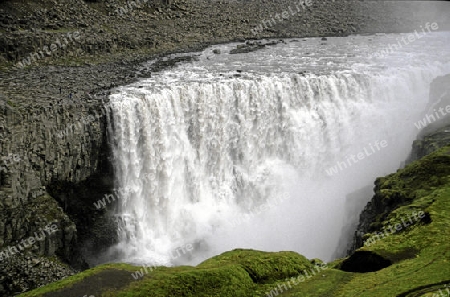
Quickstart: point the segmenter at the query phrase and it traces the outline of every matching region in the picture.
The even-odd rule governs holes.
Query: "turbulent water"
[[[450,72],[449,53],[450,33],[434,33],[389,52],[381,52],[390,44],[397,44],[402,35],[354,36],[323,41],[318,38],[291,40],[248,54],[227,54],[236,44],[214,46],[199,54],[197,61],[183,64],[132,85],[116,89],[110,97],[110,139],[113,152],[117,191],[120,197],[115,215],[119,223],[120,244],[114,248],[121,253],[117,260],[135,263],[153,263],[169,265],[184,263],[196,263],[212,255],[235,248],[251,248],[270,251],[293,250],[305,255],[330,260],[351,235],[344,227],[354,223],[361,208],[372,196],[362,196],[350,210],[346,197],[349,193],[372,184],[376,177],[396,170],[407,155],[418,131],[414,124],[422,115],[427,104],[430,82],[437,76]],[[213,49],[219,49],[223,54],[213,54]],[[151,61],[141,66],[148,67]]]

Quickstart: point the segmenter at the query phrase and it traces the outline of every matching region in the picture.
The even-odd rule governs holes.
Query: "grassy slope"
[[[348,273],[331,269],[322,274],[326,276],[317,277],[286,292],[280,296],[372,296],[422,296],[427,292],[437,291],[444,288],[445,284],[450,284],[450,243],[448,239],[450,234],[450,145],[435,153],[411,164],[407,167],[382,179],[382,191],[386,191],[386,200],[397,196],[393,193],[400,192],[413,199],[410,204],[406,204],[396,209],[381,224],[386,225],[398,223],[414,211],[422,210],[430,214],[432,222],[428,224],[421,222],[408,227],[403,230],[376,241],[373,245],[359,249],[374,252],[389,258],[395,263],[389,267],[376,272],[364,273]],[[399,260],[405,257],[407,253],[409,259]],[[421,287],[416,294],[412,292]]]
[[[279,296],[345,296],[366,297],[393,296],[431,296],[440,289],[444,292],[445,285],[450,283],[450,244],[448,240],[450,233],[450,145],[380,180],[380,192],[383,198],[394,201],[400,198],[404,203],[385,218],[380,218],[375,224],[382,226],[398,223],[414,211],[421,210],[430,215],[431,223],[418,222],[398,232],[385,237],[359,250],[371,251],[391,260],[394,264],[377,272],[363,273],[344,272],[337,269],[343,260],[337,260],[327,266],[335,268],[326,269],[282,292]],[[266,293],[285,283],[287,278],[293,277],[311,270],[313,266],[312,262],[293,252],[271,253],[247,250],[234,250],[212,258],[195,267],[186,266],[171,268],[161,267],[146,275],[142,280],[131,282],[129,286],[119,292],[105,292],[102,296],[266,296]],[[23,297],[40,296],[45,292],[57,290],[88,278],[93,274],[108,268],[135,271],[139,268],[126,265],[104,265],[84,272],[78,275],[22,295]],[[375,234],[368,234],[368,239]]]

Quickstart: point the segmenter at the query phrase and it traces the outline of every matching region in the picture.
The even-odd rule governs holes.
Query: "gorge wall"
[[[427,126],[420,131],[418,138],[412,145],[412,150],[408,159],[405,163],[409,164],[426,156],[450,144],[450,128],[449,124],[450,118],[448,114],[440,119],[436,118],[436,112],[441,108],[445,109],[446,106],[450,106],[450,75],[436,78],[431,85],[429,105],[429,109],[424,112],[424,119],[431,119]],[[406,195],[402,191],[391,189],[391,185],[383,183],[386,178],[379,178],[375,182],[374,195],[372,199],[366,206],[360,216],[359,223],[356,229],[352,245],[348,252],[349,255],[359,248],[363,246],[366,238],[365,234],[382,231],[380,223],[395,209],[403,205],[408,205],[415,197],[410,194]],[[438,171],[435,175],[439,175]]]

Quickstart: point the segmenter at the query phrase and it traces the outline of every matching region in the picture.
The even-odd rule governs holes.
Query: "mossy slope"
[[[372,244],[360,248],[356,252],[367,251],[380,256],[392,262],[390,266],[375,272],[363,273],[344,272],[334,269],[327,270],[290,290],[284,292],[279,296],[334,296],[338,297],[361,296],[374,297],[383,296],[431,296],[441,290],[441,294],[435,296],[450,296],[446,286],[450,286],[450,243],[448,239],[450,235],[450,145],[432,154],[412,163],[407,167],[377,181],[376,195],[382,197],[382,202],[395,208],[392,212],[381,214],[372,226],[373,232],[365,235],[365,240],[373,240]],[[390,225],[394,225],[402,223],[402,230],[382,236],[376,237],[377,233]],[[406,220],[413,212],[423,211],[426,215],[423,219],[412,224]],[[337,260],[334,267],[339,268],[345,260]],[[403,225],[402,219],[409,225]]]
[[[63,293],[62,289],[72,287],[73,290],[64,290],[64,297],[70,297],[72,292],[66,291],[77,291],[80,283],[88,283],[90,278],[107,270],[114,269],[118,272],[129,271],[129,285],[119,290],[110,291],[106,287],[101,296],[209,296],[254,296],[255,292],[262,291],[264,287],[282,278],[292,277],[311,269],[314,265],[304,257],[294,252],[282,252],[274,253],[250,250],[237,249],[209,259],[195,267],[185,266],[171,268],[159,267],[150,271],[138,280],[134,280],[131,274],[142,268],[123,264],[112,264],[104,265],[88,270],[73,277],[24,294],[23,297],[52,296],[50,292],[59,292]]]

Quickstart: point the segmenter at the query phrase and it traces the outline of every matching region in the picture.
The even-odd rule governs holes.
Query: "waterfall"
[[[121,260],[136,263],[162,263],[167,265],[204,259],[208,255],[239,247],[248,247],[269,250],[295,250],[308,256],[329,259],[337,246],[344,221],[344,196],[356,188],[370,185],[376,176],[395,170],[406,156],[417,131],[413,124],[427,104],[429,84],[435,76],[449,69],[448,65],[433,64],[426,68],[409,67],[379,71],[338,71],[325,75],[286,73],[229,75],[159,84],[150,79],[119,89],[110,96],[109,124],[116,180],[116,189],[120,189],[117,210],[119,229]],[[385,140],[387,146],[351,165],[348,156],[362,152]],[[187,244],[194,245],[194,253],[183,260],[171,257],[171,251]],[[345,161],[349,166],[331,175],[326,170]],[[195,250],[203,252],[195,256]]]

